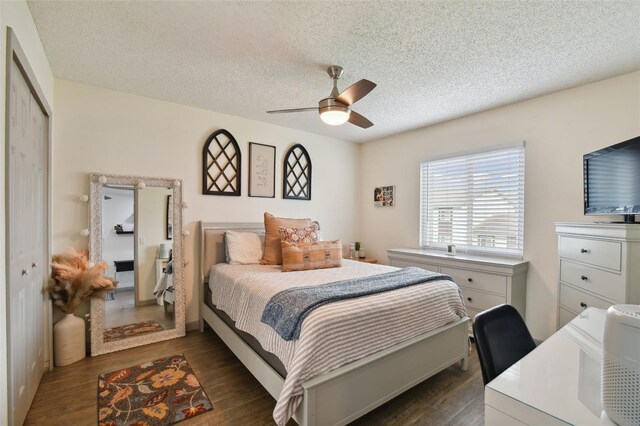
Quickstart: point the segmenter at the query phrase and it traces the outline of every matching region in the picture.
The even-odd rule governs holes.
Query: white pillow
[[[225,231],[225,239],[227,263],[232,264],[259,264],[263,256],[264,244],[264,234],[260,234],[251,232],[247,232]]]

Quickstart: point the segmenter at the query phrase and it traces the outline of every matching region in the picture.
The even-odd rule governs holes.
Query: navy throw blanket
[[[267,303],[261,319],[263,323],[270,325],[284,340],[295,340],[299,338],[303,320],[315,309],[327,303],[374,294],[437,280],[453,280],[450,276],[429,271],[414,267],[409,267],[386,273],[324,284],[286,289],[274,295]]]

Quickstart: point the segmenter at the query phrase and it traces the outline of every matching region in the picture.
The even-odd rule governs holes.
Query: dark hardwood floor
[[[214,407],[211,411],[180,424],[185,426],[208,425],[274,425],[271,414],[276,402],[261,386],[236,358],[212,330],[208,329],[203,333],[191,332],[185,337],[110,354],[87,358],[69,366],[56,368],[44,376],[26,420],[26,425],[44,425],[61,424],[78,426],[97,424],[97,378],[100,373],[130,366],[180,353],[185,355],[207,393]],[[411,389],[353,423],[355,425],[482,425],[484,411],[482,378],[476,353],[473,347],[469,370],[463,373],[458,366],[453,366]]]

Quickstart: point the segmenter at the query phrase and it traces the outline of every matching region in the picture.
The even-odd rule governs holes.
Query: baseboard
[[[185,328],[188,333],[188,331],[199,330],[199,322],[197,319],[196,321],[188,322],[185,324]]]

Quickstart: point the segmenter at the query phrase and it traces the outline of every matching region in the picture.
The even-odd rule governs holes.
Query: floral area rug
[[[109,342],[126,338],[140,335],[164,330],[164,328],[161,324],[154,320],[150,320],[111,328],[105,330],[103,336],[105,342]]]
[[[98,392],[98,426],[145,425],[171,425],[206,412],[212,410],[212,405],[205,392],[184,356],[182,354],[99,375]]]

